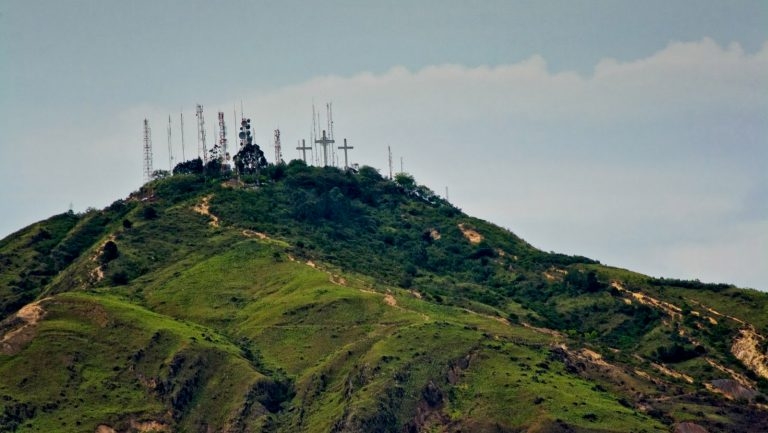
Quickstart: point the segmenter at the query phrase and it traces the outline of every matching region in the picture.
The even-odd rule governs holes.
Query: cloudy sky
[[[768,1],[625,1],[615,0],[457,1],[203,1],[3,0],[0,4],[0,202],[0,238],[53,213],[104,206],[140,187],[142,180],[142,121],[146,116],[153,127],[155,168],[168,168],[166,127],[169,114],[173,116],[173,155],[181,160],[178,114],[185,114],[185,156],[196,155],[194,105],[203,104],[211,138],[216,111],[224,111],[231,124],[233,107],[242,105],[255,124],[257,141],[271,158],[272,130],[281,128],[286,158],[299,157],[294,145],[311,133],[312,104],[333,103],[336,139],[349,138],[351,160],[387,171],[387,145],[392,148],[396,164],[442,195],[448,186],[451,200],[466,212],[508,228],[543,250],[583,255],[652,275],[726,282],[768,291]]]

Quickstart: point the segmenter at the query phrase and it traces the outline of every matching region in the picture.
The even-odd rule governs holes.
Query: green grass
[[[698,379],[693,385],[661,375],[649,365],[657,348],[701,342],[710,357],[744,375],[749,372],[729,355],[730,340],[740,325],[726,321],[715,327],[698,318],[676,319],[649,307],[625,303],[626,296],[610,288],[611,281],[683,307],[701,310],[693,300],[751,322],[762,332],[768,324],[765,295],[730,287],[653,279],[627,270],[605,267],[590,259],[540,252],[509,231],[467,215],[423,189],[405,188],[365,170],[357,175],[293,165],[281,179],[272,168],[264,171],[260,188],[224,189],[220,179],[181,175],[145,185],[140,192],[101,211],[53,217],[0,241],[0,301],[10,313],[35,298],[50,297],[41,303],[48,313],[34,329],[35,337],[15,355],[0,355],[0,431],[94,431],[101,422],[124,432],[133,421],[159,420],[177,431],[195,431],[203,424],[215,430],[284,432],[303,431],[458,431],[557,431],[568,426],[578,431],[668,431],[670,422],[693,419],[712,429],[741,426],[761,410],[753,406],[743,407],[703,391],[704,381],[724,377],[701,357],[668,366]],[[589,347],[613,365],[609,375],[600,365],[572,365],[556,356],[560,342],[572,348]],[[217,228],[192,208],[209,196],[211,211],[221,219]],[[117,244],[118,256],[104,265],[97,260],[108,238]],[[481,233],[483,242],[472,245],[457,227],[461,223]],[[244,235],[244,229],[266,232],[269,240]],[[0,322],[0,333],[15,329],[18,321]],[[545,277],[554,267],[563,278]],[[581,283],[593,271],[593,285]],[[93,278],[100,264],[104,279]],[[654,375],[650,381],[637,371]]]

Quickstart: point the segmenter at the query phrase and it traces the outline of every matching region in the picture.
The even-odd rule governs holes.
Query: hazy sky
[[[353,161],[386,170],[388,144],[393,150],[397,170],[402,156],[405,170],[442,195],[448,185],[451,200],[466,212],[507,227],[541,249],[585,256],[652,275],[727,282],[768,291],[768,1],[540,1],[210,1],[0,0],[0,183],[0,238],[53,213],[104,206],[140,187],[142,180],[142,118],[147,117],[153,127],[155,168],[168,168],[166,128],[169,113],[173,116],[174,157],[181,159],[178,114],[185,113],[185,156],[196,155],[194,105],[204,104],[209,137],[213,136],[216,111],[225,110],[229,124],[241,99],[256,128],[256,139],[272,161],[271,130],[281,127],[285,157],[298,158],[295,144],[310,133],[312,103],[333,102],[336,138],[348,137]]]

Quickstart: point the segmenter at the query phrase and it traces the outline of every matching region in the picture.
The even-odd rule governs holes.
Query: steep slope
[[[57,216],[29,227],[0,242],[0,293],[6,316],[0,325],[0,431],[334,431],[338,432],[463,431],[667,431],[678,424],[703,426],[710,432],[768,428],[764,399],[766,296],[726,285],[657,279],[601,265],[590,259],[541,252],[506,230],[468,216],[404,174],[391,182],[366,166],[357,173],[307,167],[295,161],[287,166],[269,167],[258,180],[180,175],[150,183],[131,196],[101,211]]]

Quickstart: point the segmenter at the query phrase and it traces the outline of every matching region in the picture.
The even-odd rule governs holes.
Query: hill
[[[57,215],[14,233],[0,242],[0,432],[116,432],[157,431],[202,432],[561,432],[768,431],[766,332],[768,296],[728,285],[652,278],[581,257],[542,252],[507,230],[467,215],[403,173],[389,181],[367,166],[357,172],[311,167],[295,161],[238,179],[199,174],[180,174],[148,183],[132,195],[101,210]]]

